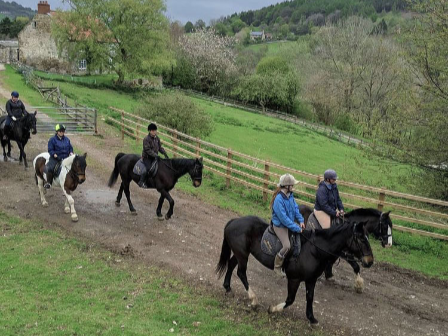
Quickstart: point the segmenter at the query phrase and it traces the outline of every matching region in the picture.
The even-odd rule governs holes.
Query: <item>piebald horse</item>
[[[85,153],[82,155],[72,155],[62,161],[61,165],[62,167],[61,171],[58,177],[54,177],[52,188],[60,186],[66,198],[64,208],[65,213],[71,213],[71,219],[75,222],[79,220],[74,207],[74,200],[71,194],[77,188],[78,184],[82,184],[86,179],[86,175],[85,171],[87,166],[86,159],[87,154]],[[48,203],[46,200],[44,195],[47,191],[43,188],[44,180],[46,179],[45,166],[48,161],[50,156],[49,153],[40,153],[33,161],[33,165],[35,172],[36,183],[38,186],[42,204],[44,207],[48,207]]]

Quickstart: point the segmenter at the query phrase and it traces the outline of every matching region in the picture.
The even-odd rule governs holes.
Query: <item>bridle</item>
[[[380,240],[383,246],[385,246],[388,240],[388,238],[392,236],[392,234],[384,233],[383,230],[383,224],[384,214],[385,213],[381,212],[379,222],[379,234]],[[389,224],[388,227],[389,229]]]
[[[76,172],[71,168],[70,167],[69,173],[75,181],[76,183],[80,183],[80,176],[83,176],[85,181],[85,172],[83,173]],[[74,162],[79,156],[76,153],[72,166],[73,168]]]

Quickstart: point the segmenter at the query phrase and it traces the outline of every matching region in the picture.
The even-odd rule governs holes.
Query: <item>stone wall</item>
[[[17,61],[18,53],[18,44],[16,40],[15,42],[9,41],[0,41],[0,63],[7,64],[11,63],[13,61]]]
[[[64,72],[68,70],[69,65],[63,58],[58,56],[58,51],[54,40],[51,35],[51,14],[37,14],[24,28],[18,35],[19,47],[19,57],[21,62],[38,69],[47,70],[54,70],[58,72]]]

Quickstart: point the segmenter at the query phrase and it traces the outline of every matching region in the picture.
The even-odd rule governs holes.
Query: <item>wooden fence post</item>
[[[379,193],[379,201],[382,203],[378,203],[378,210],[381,211],[383,210],[383,206],[382,202],[386,201],[385,200],[386,195],[383,190],[382,192]]]
[[[200,151],[201,147],[200,140],[201,139],[197,138],[196,152],[196,156],[199,157],[200,157]]]
[[[269,163],[267,160],[265,163],[265,172],[264,176],[265,182],[263,185],[263,188],[267,190],[269,186],[269,176],[270,178],[269,169]],[[265,203],[268,199],[268,193],[267,191],[263,191],[263,200]]]
[[[139,141],[139,126],[137,123],[136,128],[135,135],[136,135],[135,139],[136,141],[136,145],[138,145]]]
[[[121,115],[121,137],[123,141],[124,139],[124,112],[122,112]]]
[[[320,175],[318,175],[317,178],[317,184],[319,187],[319,185],[322,180]]]
[[[177,147],[178,145],[177,134],[174,130],[172,133],[173,139],[174,137],[173,142],[173,157],[176,158],[177,156]]]
[[[97,109],[94,109],[94,133],[97,134],[98,134],[97,123]]]
[[[226,187],[229,188],[230,186],[231,167],[232,154],[231,149],[228,149],[227,158],[227,169],[226,174],[228,177],[226,179]]]

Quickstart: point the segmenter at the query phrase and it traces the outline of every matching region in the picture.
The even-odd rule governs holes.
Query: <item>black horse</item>
[[[344,219],[346,221],[355,222],[366,221],[365,229],[367,233],[375,235],[373,236],[380,240],[383,247],[388,247],[392,246],[392,222],[390,218],[390,212],[384,212],[371,208],[359,208],[345,214]],[[355,288],[357,292],[362,292],[363,288],[363,280],[360,276],[360,268],[357,262],[353,260],[347,260],[352,267],[356,275]],[[307,205],[300,205],[299,210],[304,218],[306,224],[307,224],[308,218],[314,210]],[[336,261],[336,259],[332,262],[330,262],[325,270],[325,278],[329,279],[333,277],[333,265]]]
[[[202,158],[197,159],[160,159],[156,176],[147,184],[149,188],[154,188],[161,194],[156,212],[159,219],[164,220],[161,211],[164,200],[167,199],[170,205],[170,207],[164,218],[170,219],[173,213],[174,201],[169,192],[175,185],[180,177],[188,173],[192,180],[194,187],[200,187],[202,180],[202,173],[203,167]],[[132,204],[130,197],[130,192],[129,188],[131,181],[138,183],[140,176],[133,173],[133,169],[140,156],[133,154],[118,153],[115,159],[115,167],[111,174],[108,184],[109,188],[113,186],[120,174],[122,180],[115,204],[120,207],[120,202],[124,191],[128,202],[131,213],[136,214],[136,211]]]
[[[286,301],[278,305],[269,307],[269,312],[278,312],[289,306],[294,302],[300,284],[303,280],[306,285],[306,315],[312,325],[318,324],[313,313],[313,306],[314,290],[317,279],[323,272],[328,262],[336,257],[352,258],[343,252],[344,250],[361,260],[364,267],[370,267],[373,263],[373,256],[365,229],[365,223],[345,223],[326,230],[305,231],[300,235],[302,247],[299,257],[285,260],[284,267],[288,282],[288,295]],[[263,219],[253,216],[248,216],[229,221],[224,230],[224,236],[220,258],[216,271],[220,277],[226,272],[223,285],[227,293],[231,292],[230,282],[234,268],[238,265],[237,274],[241,280],[248,294],[252,307],[256,307],[258,303],[255,294],[249,286],[246,273],[248,258],[251,253],[262,265],[273,270],[275,257],[264,253],[261,249],[262,236],[268,225]]]
[[[10,140],[16,141],[20,151],[19,164],[22,164],[22,157],[24,161],[25,168],[28,168],[28,162],[27,164],[26,154],[24,150],[25,146],[30,138],[30,133],[35,134],[37,133],[36,122],[36,118],[37,110],[33,113],[28,113],[21,118],[14,122],[12,130],[8,136],[9,140],[3,140],[4,135],[2,130],[0,130],[0,135],[1,143],[3,150],[4,161],[6,161],[10,155],[11,149]],[[0,119],[0,125],[6,118],[6,116],[2,116]],[[5,147],[8,144],[8,151],[6,154]]]

